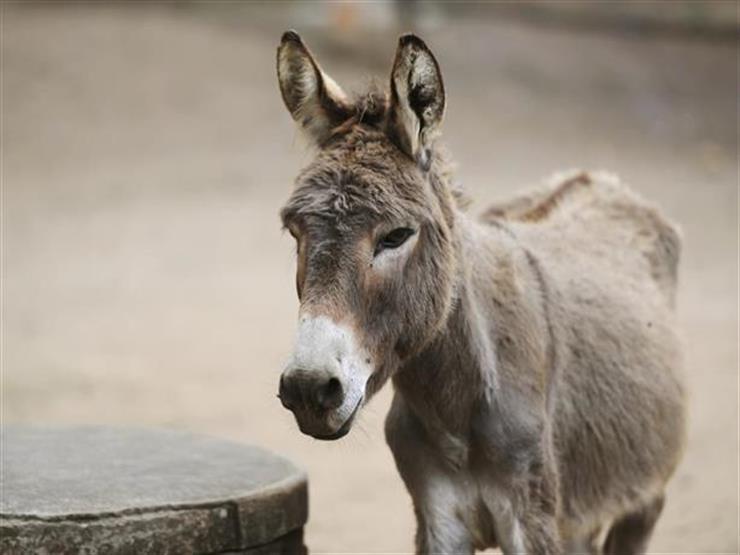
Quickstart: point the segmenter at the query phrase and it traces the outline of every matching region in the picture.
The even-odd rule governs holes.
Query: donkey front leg
[[[496,404],[486,402],[480,406],[472,422],[472,442],[478,454],[474,470],[484,495],[484,502],[493,516],[496,536],[505,555],[521,554],[536,555],[559,555],[562,551],[557,522],[559,499],[558,475],[548,426],[544,419],[544,412],[529,408],[524,400],[511,395],[498,400]]]
[[[471,535],[464,522],[460,510],[466,496],[466,489],[459,474],[446,469],[435,448],[425,440],[426,434],[414,416],[406,408],[401,398],[396,395],[386,421],[386,438],[393,454],[400,474],[412,498],[417,521],[416,554],[447,554],[464,555],[473,553],[473,543]]]
[[[417,528],[415,541],[417,554],[456,554],[464,555],[473,553],[473,546],[470,534],[456,509],[459,505],[459,497],[462,492],[452,481],[445,477],[429,475],[429,481],[421,486],[421,491],[414,491],[412,495],[417,521]]]
[[[503,486],[496,485],[486,488],[486,503],[494,517],[496,536],[505,555],[560,555],[562,551],[558,530],[554,501],[555,495],[552,483],[545,477],[536,473],[513,477]]]

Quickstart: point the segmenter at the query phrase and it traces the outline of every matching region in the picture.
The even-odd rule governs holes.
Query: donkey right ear
[[[344,92],[328,75],[323,72],[297,33],[291,30],[284,33],[277,51],[277,71],[279,84],[283,100],[294,120],[302,127],[315,143],[320,145],[328,139],[332,129],[347,120],[351,114],[351,107]]]

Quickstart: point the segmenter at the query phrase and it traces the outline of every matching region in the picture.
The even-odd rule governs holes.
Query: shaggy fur
[[[681,457],[685,430],[685,397],[680,375],[681,357],[673,315],[680,241],[676,228],[612,175],[580,173],[557,177],[546,187],[490,209],[477,221],[466,214],[445,157],[434,142],[444,107],[444,90],[437,62],[421,39],[407,35],[400,40],[387,97],[373,93],[353,103],[322,86],[326,79],[296,33],[288,33],[277,54],[281,91],[291,113],[319,147],[315,160],[298,176],[293,194],[281,212],[284,224],[298,240],[297,283],[302,313],[325,315],[354,329],[375,368],[366,389],[365,402],[391,377],[396,392],[386,423],[387,440],[413,501],[418,523],[416,542],[418,553],[466,553],[498,545],[507,553],[603,553],[625,555],[644,551],[663,504],[664,487]],[[393,273],[375,267],[374,246],[391,229],[406,226],[418,229],[415,245]]]

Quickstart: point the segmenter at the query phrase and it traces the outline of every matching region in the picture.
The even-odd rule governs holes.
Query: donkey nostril
[[[333,377],[327,382],[326,389],[328,394],[331,395],[341,394],[342,390],[342,386],[340,381],[337,377]]]
[[[292,409],[294,405],[291,399],[286,385],[284,376],[280,377],[278,397],[284,407],[288,409]]]
[[[326,410],[330,410],[340,407],[344,399],[344,393],[342,385],[339,379],[335,377],[331,377],[327,382],[320,386],[317,392],[318,402],[321,407]]]

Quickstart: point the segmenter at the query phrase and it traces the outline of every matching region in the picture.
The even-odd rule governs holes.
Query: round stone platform
[[[305,475],[288,461],[258,448],[185,433],[136,429],[96,428],[52,429],[6,426],[0,437],[0,552],[4,554],[54,553],[117,554],[305,554],[301,530],[307,519],[307,481]]]

